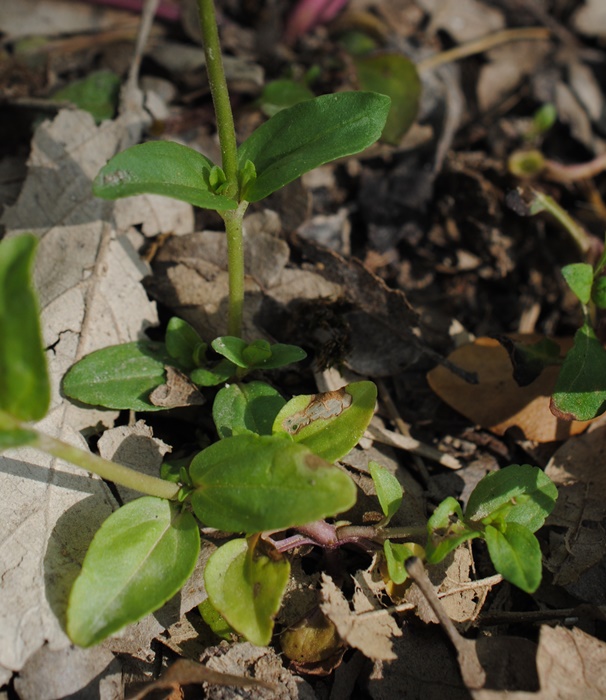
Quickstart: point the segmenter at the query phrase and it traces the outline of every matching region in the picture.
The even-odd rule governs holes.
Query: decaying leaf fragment
[[[150,402],[156,406],[171,408],[198,405],[202,405],[206,400],[197,388],[184,373],[172,367],[166,366],[166,383],[159,386],[150,393],[149,398]]]
[[[328,575],[323,574],[322,579],[320,608],[328,619],[332,621],[341,637],[348,645],[360,650],[364,655],[371,659],[388,661],[396,658],[392,644],[392,637],[402,636],[402,631],[392,616],[385,610],[373,606],[367,598],[368,605],[366,610],[358,612],[352,612],[346,598]]]

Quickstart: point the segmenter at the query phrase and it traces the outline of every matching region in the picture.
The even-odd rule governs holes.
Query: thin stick
[[[420,559],[416,557],[411,557],[405,563],[406,571],[419,588],[456,650],[462,677],[466,685],[470,688],[482,688],[486,680],[486,674],[479,661],[474,642],[463,637],[459,633],[445,611],[428,576]]]
[[[449,63],[480,53],[487,51],[503,44],[515,41],[540,40],[549,40],[551,36],[551,30],[540,27],[530,27],[505,30],[477,39],[443,52],[436,54],[418,62],[416,66],[419,72],[432,70],[442,65]]]

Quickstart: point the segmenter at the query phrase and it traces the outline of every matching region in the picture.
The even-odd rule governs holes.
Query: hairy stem
[[[179,485],[148,475],[140,473],[133,469],[102,458],[89,452],[63,442],[45,434],[36,432],[37,438],[31,445],[51,455],[74,464],[83,469],[96,474],[102,478],[125,487],[131,488],[148,495],[166,499],[175,499],[180,489]]]
[[[206,66],[215,113],[222,157],[222,166],[227,182],[227,187],[224,194],[229,197],[236,197],[238,193],[238,167],[236,138],[233,118],[223,65],[215,9],[213,0],[198,0],[199,13],[206,60]]]

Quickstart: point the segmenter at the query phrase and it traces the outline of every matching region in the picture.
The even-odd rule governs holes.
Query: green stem
[[[233,116],[224,71],[218,31],[214,4],[213,0],[198,0],[199,13],[206,60],[206,67],[215,111],[222,158],[222,166],[227,181],[226,196],[235,198],[238,194],[238,170],[237,147]]]
[[[592,248],[591,238],[582,226],[575,221],[552,197],[532,187],[527,188],[531,194],[531,198],[529,202],[531,215],[545,211],[552,215],[565,229],[569,234],[576,245],[581,254],[586,255]]]
[[[237,144],[233,116],[223,66],[215,9],[213,0],[198,0],[199,13],[206,60],[206,65],[215,112],[222,159],[222,166],[226,179],[226,188],[224,194],[235,199],[239,196]],[[228,334],[237,337],[241,335],[244,296],[244,259],[242,221],[248,202],[242,201],[237,209],[221,213],[225,223],[227,237],[229,288],[229,305]]]
[[[237,209],[221,212],[225,225],[227,240],[228,270],[229,282],[229,302],[228,335],[240,337],[241,333],[243,314],[245,273],[244,268],[244,253],[242,223],[248,203],[244,201],[240,203]]]
[[[36,433],[36,440],[31,445],[51,455],[74,464],[79,467],[95,474],[106,480],[111,481],[122,486],[134,489],[148,495],[170,500],[176,498],[180,488],[179,485],[148,475],[140,473],[133,469],[102,458],[89,452],[63,442],[29,427],[24,428]]]

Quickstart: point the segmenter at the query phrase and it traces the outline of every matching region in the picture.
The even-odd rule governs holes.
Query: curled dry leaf
[[[186,406],[201,405],[205,402],[205,398],[184,373],[170,366],[166,366],[166,383],[159,386],[150,393],[149,400],[153,405],[168,408],[173,408]]]
[[[497,340],[481,337],[473,343],[457,348],[447,359],[467,371],[477,373],[478,381],[476,385],[469,384],[440,365],[427,374],[428,382],[433,391],[446,403],[473,422],[501,436],[511,428],[521,437],[538,442],[561,440],[584,431],[588,423],[575,421],[569,422],[557,418],[550,412],[549,403],[559,369],[555,366],[547,367],[535,381],[525,387],[519,387],[513,379],[512,366],[507,353]],[[538,336],[516,336],[517,341],[536,342]]]
[[[371,604],[363,614],[352,612],[346,598],[329,576],[324,573],[322,577],[321,600],[320,607],[327,618],[333,622],[340,636],[348,645],[360,650],[366,657],[377,660],[392,660],[396,658],[392,644],[392,637],[402,636],[402,632],[393,617],[385,609],[377,609]]]

